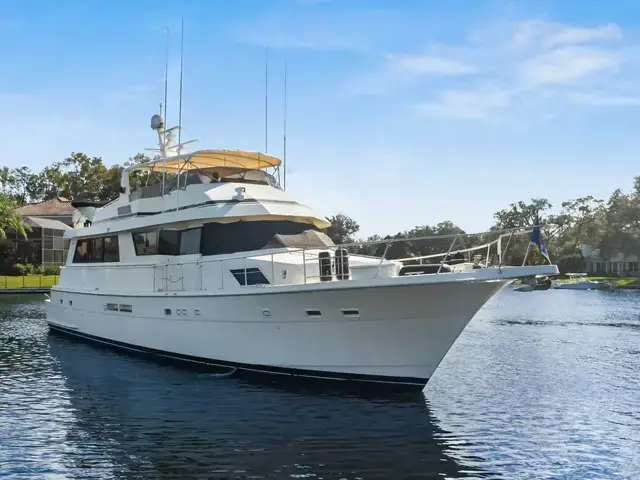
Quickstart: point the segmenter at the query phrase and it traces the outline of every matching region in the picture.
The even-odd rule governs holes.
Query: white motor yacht
[[[67,231],[70,249],[57,286],[53,287],[45,309],[50,330],[130,351],[204,367],[228,367],[228,372],[291,375],[320,379],[392,384],[397,388],[422,389],[465,327],[485,303],[515,278],[558,274],[556,265],[521,266],[491,265],[488,254],[485,262],[446,263],[447,254],[501,248],[502,236],[490,244],[453,252],[460,235],[450,236],[451,246],[438,261],[427,265],[385,258],[391,245],[404,240],[380,241],[382,254],[374,257],[360,254],[362,244],[335,245],[323,231],[331,224],[281,189],[277,176],[267,171],[280,167],[280,159],[262,153],[230,150],[201,150],[178,154],[161,117],[155,114],[151,124],[160,139],[159,159],[123,170],[119,198],[105,206],[77,201],[73,204],[89,218],[85,227]],[[155,175],[162,180],[134,189],[135,182]]]
[[[552,286],[554,289],[569,290],[592,290],[611,289],[612,285],[608,282],[604,281],[597,281],[589,279],[586,273],[567,273],[568,280],[564,282],[557,280],[554,281]]]

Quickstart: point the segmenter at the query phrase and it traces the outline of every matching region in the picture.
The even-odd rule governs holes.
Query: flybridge
[[[165,130],[164,121],[160,115],[154,115],[150,124],[158,135],[158,148],[153,150],[160,155],[151,161],[129,167],[123,170],[119,197],[106,205],[84,204],[79,207],[90,222],[84,230],[69,233],[69,237],[99,235],[122,231],[130,231],[163,225],[172,228],[182,228],[186,225],[195,227],[210,222],[230,223],[241,221],[255,222],[266,221],[282,221],[298,223],[317,228],[326,228],[331,224],[319,217],[309,208],[287,195],[280,185],[280,167],[282,163],[279,158],[258,152],[239,150],[207,149],[188,153],[183,151],[183,144],[175,142],[175,133],[180,127]]]
[[[140,189],[145,189],[154,196],[162,196],[173,190],[178,190],[194,183],[232,182],[266,184],[280,189],[280,167],[282,163],[279,158],[258,152],[239,150],[208,149],[188,153],[184,152],[184,146],[197,140],[180,143],[175,143],[175,132],[180,131],[181,127],[165,129],[163,118],[157,114],[151,118],[151,128],[157,132],[159,148],[149,149],[160,155],[154,160],[129,167],[122,172],[121,194],[131,194],[130,173],[138,171],[147,171],[146,184]],[[136,198],[145,198],[144,194],[139,194]],[[270,168],[274,168],[273,173],[266,172]],[[157,179],[161,174],[161,180]]]

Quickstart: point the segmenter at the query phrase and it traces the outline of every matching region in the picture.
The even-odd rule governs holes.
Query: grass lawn
[[[608,281],[615,284],[621,288],[640,289],[640,277],[628,277],[606,276],[590,276],[589,274],[588,278],[594,281]],[[522,284],[527,283],[528,280],[517,279],[513,284]],[[569,278],[562,278],[557,280],[561,283],[569,282]]]
[[[640,278],[636,277],[628,277],[606,276],[590,276],[589,274],[588,279],[595,281],[608,281],[616,285],[621,288],[640,288]],[[562,283],[568,282],[571,279],[567,278],[558,280]]]
[[[0,289],[36,288],[45,287],[50,287],[58,283],[58,276],[54,275],[30,275],[28,276],[0,276]]]
[[[636,277],[618,277],[596,276],[589,276],[590,279],[596,281],[609,281],[613,283],[616,283],[619,287],[623,287],[636,286],[640,287],[640,278]]]

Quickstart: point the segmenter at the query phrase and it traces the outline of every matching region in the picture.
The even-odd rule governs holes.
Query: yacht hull
[[[116,295],[71,291],[55,288],[47,305],[47,322],[52,330],[111,346],[203,367],[231,367],[230,371],[304,376],[319,379],[391,384],[417,389],[423,388],[462,331],[482,306],[505,285],[507,281],[478,281],[372,286],[361,288],[307,289],[278,293],[263,288],[243,295],[189,294]]]

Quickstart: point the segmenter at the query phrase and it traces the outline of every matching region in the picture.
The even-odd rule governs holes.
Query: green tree
[[[558,224],[562,229],[558,236],[556,243],[558,250],[558,254],[563,256],[580,255],[580,247],[587,244],[595,246],[599,243],[603,227],[605,210],[603,201],[590,196],[588,196],[562,202],[562,211],[550,220],[554,223]]]
[[[331,226],[327,228],[327,235],[337,244],[350,243],[354,242],[354,235],[359,231],[360,227],[358,223],[353,219],[341,213],[340,213],[327,219],[331,224]]]
[[[511,204],[506,208],[495,213],[494,216],[496,222],[491,230],[498,230],[522,227],[529,227],[534,225],[536,218],[540,218],[541,223],[548,216],[548,212],[551,210],[552,206],[546,198],[533,198],[530,203],[520,201]]]
[[[628,254],[637,252],[640,247],[640,226],[637,220],[640,200],[636,180],[636,187],[631,195],[624,194],[620,189],[615,190],[609,199],[604,209],[602,231],[601,229],[598,245],[601,257],[605,259],[610,259],[618,253]]]
[[[496,222],[490,230],[495,231],[516,228],[523,228],[532,227],[537,219],[544,224],[556,219],[549,214],[553,205],[545,198],[532,198],[530,203],[520,201],[511,204],[506,208],[495,213],[494,217]],[[519,264],[523,261],[529,241],[529,236],[525,234],[514,234],[510,241],[503,239],[503,264]],[[537,264],[547,262],[535,249],[530,249],[528,258],[530,263]],[[553,256],[549,241],[554,235],[544,228],[544,236],[547,248]],[[488,241],[495,239],[488,236],[484,238]],[[505,246],[509,242],[509,247]]]
[[[14,198],[6,194],[0,194],[0,239],[7,239],[7,230],[13,230],[16,234],[18,236],[25,238],[27,237],[27,232],[32,230],[29,225],[25,224],[23,218],[15,212],[19,205]]]

